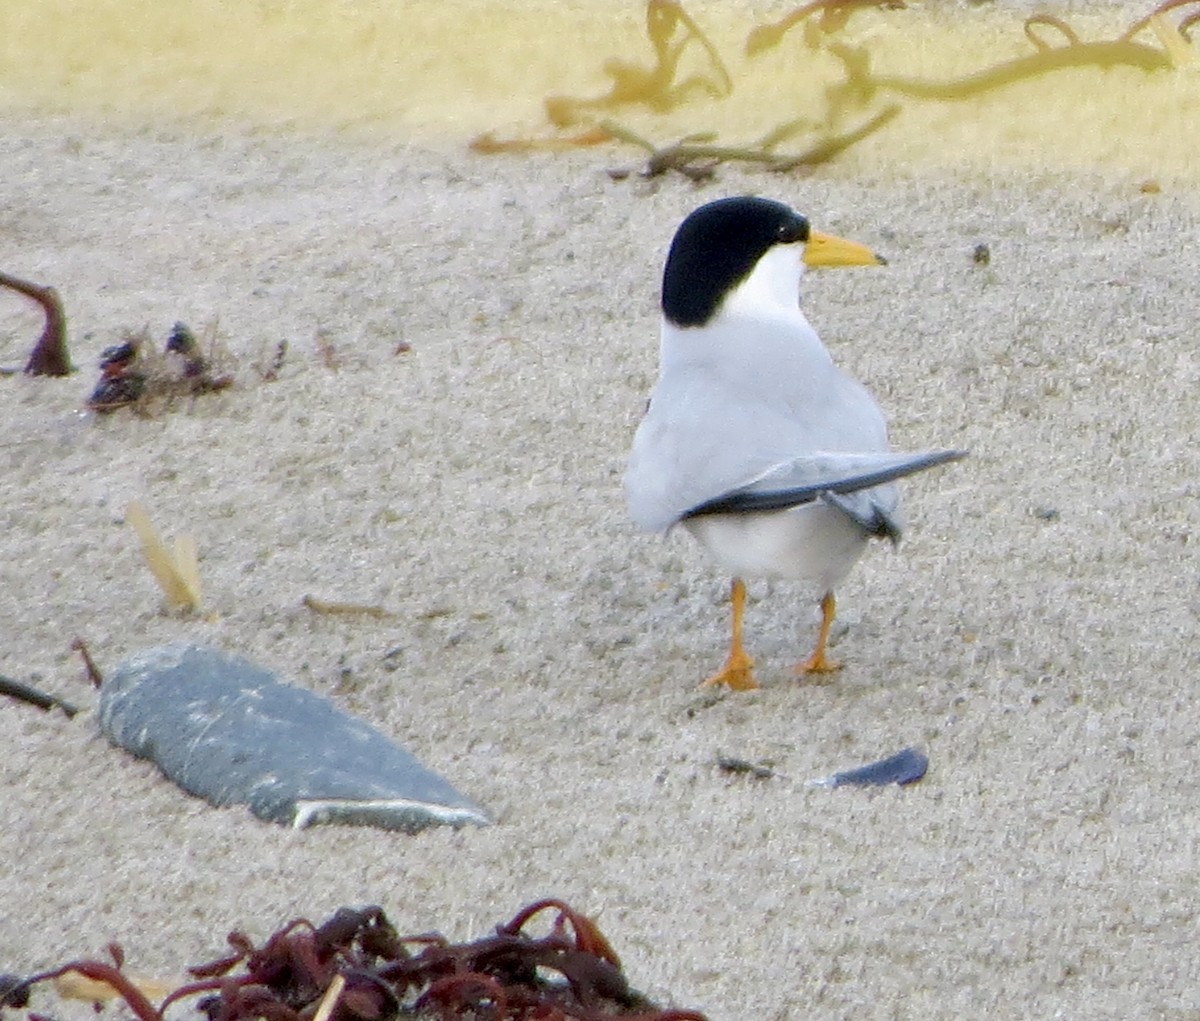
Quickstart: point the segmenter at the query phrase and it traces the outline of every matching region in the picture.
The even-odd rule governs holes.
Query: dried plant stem
[[[140,503],[134,501],[126,508],[126,519],[138,534],[146,562],[163,592],[168,604],[172,609],[198,610],[201,600],[200,582],[195,539],[187,535],[176,537],[174,552],[167,549],[150,522],[148,514]]]

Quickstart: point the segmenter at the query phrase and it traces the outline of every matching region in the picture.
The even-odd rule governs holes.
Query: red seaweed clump
[[[705,1021],[704,1015],[693,1011],[659,1008],[630,987],[615,952],[593,922],[561,901],[549,899],[531,903],[493,933],[472,942],[451,943],[437,933],[400,937],[380,907],[342,908],[319,927],[304,919],[293,920],[257,947],[240,931],[227,936],[233,953],[189,970],[194,980],[174,990],[156,1007],[124,973],[120,948],[112,947],[114,964],[81,959],[10,985],[0,1000],[0,1010],[23,1007],[33,986],[73,972],[110,986],[140,1021],[162,1021],[169,1006],[194,996],[196,1009],[209,1021],[386,1021],[399,1018],[426,1021]],[[532,918],[545,912],[555,913],[544,936],[524,931]]]

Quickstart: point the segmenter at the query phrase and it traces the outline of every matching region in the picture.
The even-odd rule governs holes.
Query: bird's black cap
[[[811,233],[808,221],[785,204],[757,197],[735,197],[713,201],[694,210],[679,227],[672,242],[664,272],[661,301],[664,317],[678,327],[704,326],[717,311],[723,298],[748,275],[765,252],[777,243],[807,242]]]

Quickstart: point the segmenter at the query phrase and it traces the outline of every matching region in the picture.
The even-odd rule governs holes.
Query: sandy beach
[[[1158,176],[1152,151],[1114,140],[1112,162],[977,160],[887,161],[882,139],[814,171],[785,175],[725,164],[703,185],[676,175],[614,179],[607,170],[640,165],[629,147],[484,157],[458,139],[202,117],[131,119],[7,96],[0,146],[0,269],[59,288],[68,314],[74,376],[0,378],[0,670],[81,705],[75,718],[0,701],[0,971],[25,973],[122,944],[131,971],[168,978],[219,954],[231,928],[262,938],[298,914],[320,921],[341,905],[381,904],[402,931],[477,937],[535,898],[558,895],[597,920],[640,990],[721,1021],[755,1018],[1188,1018],[1200,1007],[1195,788],[1198,510],[1200,187],[1180,161]],[[783,585],[752,584],[746,632],[763,688],[729,695],[698,688],[725,651],[727,581],[684,536],[641,536],[627,520],[619,479],[655,371],[661,262],[678,221],[706,199],[748,192],[789,201],[821,228],[881,250],[889,266],[810,275],[803,306],[837,360],[879,396],[897,448],[966,447],[972,457],[904,485],[908,531],[898,551],[875,545],[842,588],[835,651],[846,667],[825,685],[794,678],[816,628],[815,609]],[[292,831],[191,798],[99,735],[75,636],[106,670],[137,649],[187,639],[245,655],[371,722],[496,815],[496,826],[407,835],[333,826]],[[177,320],[222,349],[236,383],[223,391],[100,416],[84,410],[101,350],[144,327],[159,346]],[[205,594],[200,614],[167,613],[124,510],[138,499],[165,537],[195,536]],[[911,745],[929,753],[929,776],[910,788],[828,790],[807,782]],[[0,364],[20,367],[41,326],[37,306],[0,292]],[[314,614],[304,597],[382,607],[383,616]],[[771,764],[770,780],[721,771],[719,753]],[[90,1007],[43,996],[33,1006],[58,1018],[90,1017]]]

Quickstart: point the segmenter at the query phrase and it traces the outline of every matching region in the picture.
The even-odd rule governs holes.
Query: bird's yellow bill
[[[880,265],[886,262],[862,244],[835,236],[813,230],[805,246],[803,261],[809,268],[826,267],[838,267],[862,265]]]

